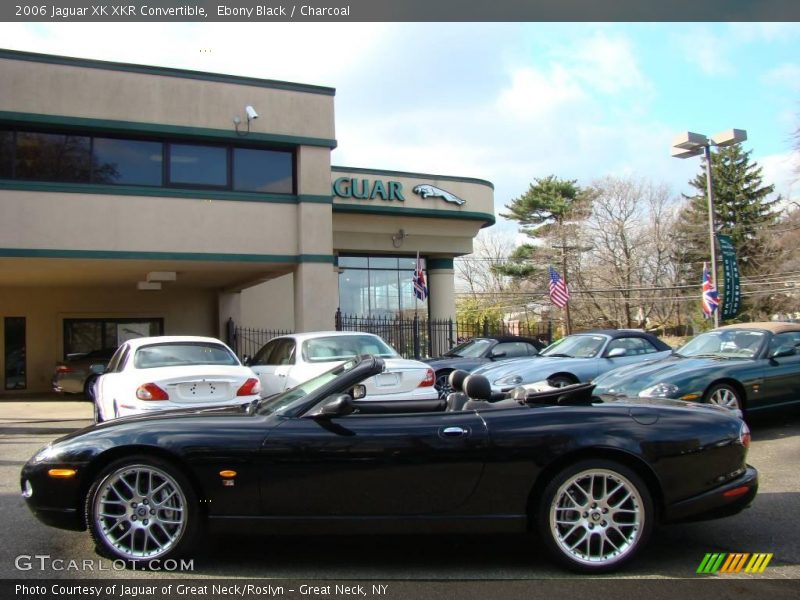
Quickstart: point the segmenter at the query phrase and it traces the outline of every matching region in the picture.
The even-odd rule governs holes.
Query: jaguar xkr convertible
[[[757,472],[745,462],[751,434],[743,421],[724,408],[667,400],[595,402],[589,383],[535,394],[516,389],[511,397],[497,401],[486,378],[471,374],[448,399],[366,401],[364,381],[384,370],[381,358],[363,357],[345,363],[284,393],[240,405],[172,410],[101,423],[63,437],[40,450],[21,470],[21,489],[28,506],[41,521],[58,528],[88,530],[101,554],[135,564],[189,553],[199,531],[332,534],[337,533],[538,532],[538,543],[566,567],[585,573],[615,570],[640,553],[657,523],[720,517],[737,513],[750,504],[757,492]]]

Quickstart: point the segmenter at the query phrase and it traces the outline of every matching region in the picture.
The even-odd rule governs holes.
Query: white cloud
[[[763,80],[767,85],[774,86],[785,86],[796,91],[800,91],[800,64],[796,63],[784,63],[772,69],[763,75]]]
[[[713,34],[708,27],[693,27],[686,33],[675,36],[675,42],[679,51],[689,63],[694,65],[704,74],[714,76],[732,74],[735,70],[728,56],[730,51],[731,38]]]
[[[796,152],[783,153],[753,158],[762,168],[764,184],[775,184],[775,195],[780,194],[783,198],[783,208],[791,201],[800,202],[800,155]]]
[[[636,58],[634,49],[629,40],[621,36],[611,37],[602,31],[577,46],[573,60],[575,74],[595,90],[605,93],[619,93],[637,89],[641,90],[648,87],[646,80],[639,68]]]

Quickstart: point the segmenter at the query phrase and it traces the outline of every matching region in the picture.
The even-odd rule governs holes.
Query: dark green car
[[[800,403],[800,324],[783,322],[755,322],[721,327],[697,336],[678,349],[670,357],[652,362],[621,367],[596,378],[595,395],[610,397],[620,396],[669,398],[718,404],[732,409],[753,412],[774,407]]]

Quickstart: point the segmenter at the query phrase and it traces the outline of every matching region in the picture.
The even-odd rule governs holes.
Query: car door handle
[[[469,434],[469,429],[463,428],[459,426],[453,426],[441,429],[441,434],[446,437],[458,437],[465,436]]]

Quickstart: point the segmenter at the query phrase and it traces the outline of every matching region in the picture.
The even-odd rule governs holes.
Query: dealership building
[[[407,317],[416,314],[435,320],[455,317],[453,258],[471,252],[473,239],[480,229],[494,223],[492,185],[485,180],[331,165],[331,151],[336,147],[333,88],[235,76],[0,50],[0,332],[3,381],[0,393],[48,390],[55,363],[69,354],[114,347],[129,337],[158,333],[226,336],[230,323],[255,328],[307,331],[334,329],[336,312],[367,317]],[[416,300],[411,280],[419,254],[430,293],[424,301]]]

